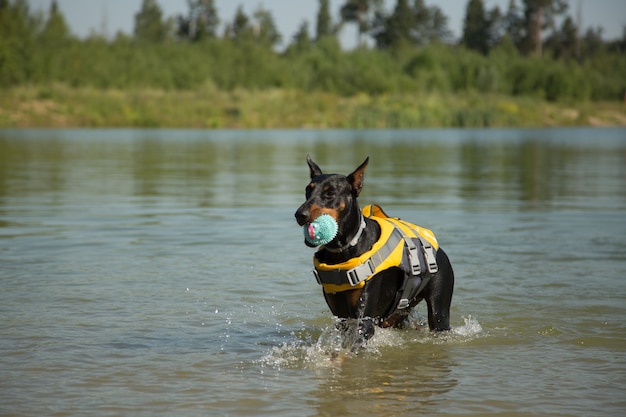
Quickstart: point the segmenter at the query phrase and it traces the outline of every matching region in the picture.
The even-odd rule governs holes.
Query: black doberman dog
[[[381,327],[402,327],[413,307],[422,300],[426,300],[428,312],[428,324],[431,331],[450,330],[449,315],[454,283],[453,269],[445,252],[439,246],[431,250],[431,260],[437,262],[433,269],[417,271],[419,278],[408,299],[400,300],[407,294],[405,290],[411,278],[404,268],[396,266],[374,272],[373,266],[367,279],[358,278],[354,281],[347,277],[349,283],[335,291],[324,286],[324,297],[332,313],[340,319],[357,319],[359,323],[359,333],[365,341],[374,334],[376,324]],[[328,214],[334,218],[338,226],[338,233],[333,240],[320,248],[315,255],[315,261],[330,266],[343,264],[352,259],[361,257],[375,246],[381,237],[381,223],[363,215],[357,199],[362,189],[365,169],[369,161],[369,157],[353,172],[347,176],[338,174],[324,174],[317,164],[307,155],[311,181],[306,188],[306,202],[299,207],[295,214],[297,222],[300,226],[308,225],[322,214]],[[428,249],[418,243],[417,248],[423,261],[428,259],[423,254]],[[410,248],[405,247],[403,257],[409,254]],[[305,240],[308,247],[312,245]]]

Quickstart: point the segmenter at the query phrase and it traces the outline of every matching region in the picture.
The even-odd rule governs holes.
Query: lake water
[[[461,415],[624,416],[626,404],[626,129],[578,129],[517,130],[241,131],[169,130],[1,130],[0,140],[0,416],[350,416]],[[367,155],[371,156],[360,204],[378,203],[388,212],[433,230],[457,272],[450,334],[431,334],[424,326],[425,306],[420,304],[408,330],[379,330],[366,349],[356,352],[343,350],[330,313],[311,273],[313,251],[305,246],[293,214],[302,201],[308,178],[307,152],[328,172],[350,173]]]

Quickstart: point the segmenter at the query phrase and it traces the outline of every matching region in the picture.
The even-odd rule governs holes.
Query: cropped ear
[[[318,165],[312,160],[309,154],[307,154],[307,158],[306,159],[310,169],[310,175],[311,179],[317,176],[322,175],[322,171]]]
[[[348,182],[350,183],[355,194],[355,197],[359,195],[363,186],[364,174],[365,168],[367,167],[369,160],[368,156],[363,163],[352,173],[347,177]]]

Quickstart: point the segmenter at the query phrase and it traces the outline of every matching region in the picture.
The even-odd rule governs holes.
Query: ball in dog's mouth
[[[316,218],[313,222],[304,225],[303,228],[306,246],[315,247],[325,245],[331,242],[337,235],[338,229],[338,225],[334,218],[327,214],[322,214]]]

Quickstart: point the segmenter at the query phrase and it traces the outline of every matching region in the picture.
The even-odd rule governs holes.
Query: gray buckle
[[[404,298],[400,300],[398,304],[397,309],[404,309],[408,307],[409,307],[409,300],[405,298]]]
[[[438,272],[438,265],[437,265],[435,252],[431,244],[424,238],[419,237],[423,246],[424,252],[428,266],[429,273],[434,273]]]
[[[411,264],[411,271],[412,275],[420,275],[421,271],[420,262],[419,260],[418,249],[414,242],[410,238],[406,238],[405,241],[409,251],[409,260]]]
[[[351,286],[355,286],[366,279],[370,276],[374,274],[375,268],[370,258],[366,262],[351,269],[346,272],[346,277],[348,282]]]

